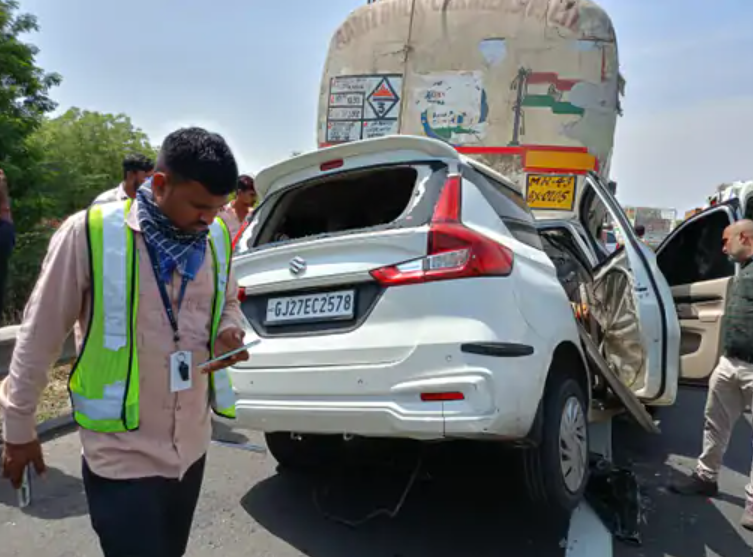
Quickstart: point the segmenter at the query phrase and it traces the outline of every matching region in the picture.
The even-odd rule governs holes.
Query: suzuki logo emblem
[[[295,275],[299,275],[306,271],[307,266],[306,262],[303,258],[299,257],[295,257],[290,261],[289,265],[289,269],[291,273]]]

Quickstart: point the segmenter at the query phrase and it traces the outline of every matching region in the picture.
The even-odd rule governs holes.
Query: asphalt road
[[[638,434],[622,424],[617,425],[614,434],[615,460],[629,466],[638,475],[643,493],[646,522],[642,528],[643,548],[631,548],[615,543],[615,557],[743,557],[752,555],[753,534],[741,528],[738,523],[744,507],[745,487],[748,481],[753,453],[751,446],[751,417],[748,413],[735,429],[720,477],[720,495],[715,499],[679,497],[667,491],[665,486],[678,474],[691,472],[702,444],[703,411],[706,395],[705,389],[682,389],[676,405],[659,413],[657,417],[661,422],[662,435],[650,437]]]
[[[371,557],[467,557],[563,557],[566,553],[568,521],[534,513],[518,502],[519,477],[505,467],[479,467],[471,456],[459,451],[438,451],[429,457],[396,518],[381,516],[356,527],[339,524],[327,514],[354,522],[379,508],[396,506],[412,470],[364,471],[362,477],[306,478],[277,474],[272,457],[213,445],[188,555],[250,556]],[[619,557],[742,557],[751,554],[752,536],[738,527],[751,451],[749,422],[738,426],[721,480],[722,494],[716,501],[684,499],[670,494],[662,487],[673,473],[690,467],[699,447],[704,391],[683,391],[679,405],[659,414],[665,434],[651,439],[625,424],[616,425],[615,440],[618,461],[631,463],[645,491],[644,546],[633,548],[614,543],[614,554]],[[15,495],[5,483],[0,484],[0,553],[4,557],[86,557],[100,555],[95,537],[90,528],[80,475],[80,446],[74,433],[44,443],[50,470],[47,480],[34,482],[34,503],[24,511],[15,508]],[[216,439],[261,442],[256,435],[218,425]]]

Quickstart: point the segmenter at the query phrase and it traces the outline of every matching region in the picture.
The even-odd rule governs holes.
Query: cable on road
[[[380,516],[386,516],[393,520],[400,512],[406,500],[408,495],[415,484],[423,465],[423,457],[419,457],[404,489],[396,505],[392,510],[385,508],[380,508],[359,519],[354,520],[341,517],[328,512],[323,509],[319,501],[318,492],[316,486],[313,490],[313,500],[316,508],[325,518],[352,528],[356,528]],[[323,490],[326,496],[328,489],[327,485]]]

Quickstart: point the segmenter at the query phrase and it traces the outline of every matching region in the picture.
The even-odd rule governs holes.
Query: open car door
[[[713,207],[690,218],[673,231],[657,249],[657,262],[671,289],[681,327],[681,381],[691,383],[703,383],[707,380],[719,360],[721,323],[736,267],[722,252],[722,236],[724,229],[737,219],[738,208],[734,202]]]
[[[679,377],[680,326],[677,318],[670,288],[658,267],[654,253],[637,238],[626,215],[599,175],[591,173],[586,177],[577,209],[577,216],[599,261],[593,272],[594,280],[589,293],[592,299],[586,301],[598,326],[595,338],[608,365],[642,403],[656,406],[673,404],[676,397]],[[611,254],[603,243],[601,231],[610,224],[622,240],[622,245]]]

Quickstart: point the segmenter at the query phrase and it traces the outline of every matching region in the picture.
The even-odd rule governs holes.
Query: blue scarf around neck
[[[138,204],[137,218],[145,241],[157,256],[163,281],[168,284],[171,280],[173,274],[176,270],[185,280],[193,280],[201,266],[205,256],[208,231],[194,232],[187,232],[179,229],[172,223],[155,202],[151,186],[151,181],[147,181],[137,192],[136,197]]]

